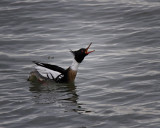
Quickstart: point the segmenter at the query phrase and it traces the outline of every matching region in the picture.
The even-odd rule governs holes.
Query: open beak
[[[89,53],[96,51],[95,50],[91,51],[88,51],[88,50],[90,47],[92,43],[91,42],[87,48],[86,48],[85,52],[88,56]]]

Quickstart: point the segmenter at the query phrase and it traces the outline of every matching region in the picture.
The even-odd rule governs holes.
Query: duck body
[[[78,68],[78,64],[79,66],[78,62],[76,65],[75,62],[76,64],[75,60],[74,60],[72,65],[69,68],[65,69],[62,68],[56,65],[53,65],[44,63],[36,62],[34,60],[34,62],[36,65],[35,70],[36,68],[36,70],[39,74],[40,75],[42,76],[41,79],[46,78],[52,80],[53,80],[57,83],[73,83],[76,77],[77,72]]]
[[[71,52],[74,56],[73,62],[72,62],[71,66],[70,66],[66,69],[60,67],[56,65],[54,65],[43,63],[38,62],[34,61],[32,62],[36,64],[35,71],[30,73],[29,80],[32,81],[33,76],[38,79],[38,80],[43,81],[47,79],[55,81],[57,83],[74,83],[75,79],[77,74],[78,68],[80,64],[83,60],[85,56],[92,52],[94,51],[92,51],[88,52],[88,50],[91,44],[85,49],[86,48],[82,48],[76,51],[71,51]]]

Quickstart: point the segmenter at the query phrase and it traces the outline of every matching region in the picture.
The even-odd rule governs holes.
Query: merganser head
[[[79,63],[81,63],[83,61],[84,57],[91,53],[95,51],[96,50],[90,51],[88,51],[88,50],[92,43],[91,42],[87,48],[82,48],[76,51],[72,51],[71,49],[71,53],[74,55],[74,59]]]

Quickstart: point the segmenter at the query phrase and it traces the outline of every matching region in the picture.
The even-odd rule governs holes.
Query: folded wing
[[[62,68],[58,66],[44,63],[37,62],[33,61],[33,63],[34,63],[38,66],[35,67],[38,72],[44,77],[51,79],[55,79],[62,74],[66,73],[65,72],[65,69]]]

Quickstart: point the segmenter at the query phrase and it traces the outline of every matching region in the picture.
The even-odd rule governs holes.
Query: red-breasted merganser
[[[35,67],[36,71],[36,73],[34,72],[31,72],[31,75],[33,75],[38,79],[42,81],[44,79],[49,79],[53,80],[57,83],[73,83],[75,79],[78,69],[79,65],[87,55],[95,51],[96,50],[90,51],[87,50],[90,48],[90,47],[92,43],[91,42],[87,48],[82,48],[76,51],[71,51],[73,50],[69,51],[73,54],[74,58],[72,63],[70,67],[66,69],[64,69],[58,66],[44,63],[36,62],[34,60],[34,62],[37,66]],[[31,76],[30,75],[29,80],[31,80]],[[36,74],[37,73],[38,73],[38,75]]]

